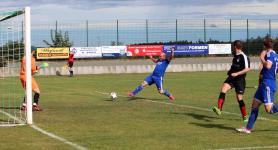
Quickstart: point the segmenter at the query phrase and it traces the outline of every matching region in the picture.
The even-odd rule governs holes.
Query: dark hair
[[[265,36],[263,43],[266,49],[267,48],[268,49],[269,48],[273,48],[273,42],[272,38],[271,38],[267,36],[266,38]]]
[[[233,42],[233,46],[238,49],[242,49],[243,47],[242,42],[240,40],[236,40]]]

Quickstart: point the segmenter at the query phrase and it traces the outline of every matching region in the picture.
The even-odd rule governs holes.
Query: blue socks
[[[270,114],[272,114],[278,112],[278,104],[274,104],[270,112]]]
[[[168,91],[164,90],[163,93],[165,96],[170,97],[171,95]]]
[[[249,118],[248,123],[246,127],[246,128],[251,130],[253,127],[258,115],[258,110],[259,112],[258,108],[252,108],[251,113]]]
[[[143,88],[143,86],[141,85],[139,86],[132,92],[134,96],[135,95],[138,94]]]

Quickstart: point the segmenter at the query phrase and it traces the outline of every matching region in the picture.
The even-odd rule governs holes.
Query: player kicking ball
[[[159,93],[164,95],[168,97],[170,102],[174,102],[174,98],[170,93],[163,89],[163,78],[166,70],[169,64],[173,57],[174,53],[174,47],[172,47],[170,56],[167,59],[165,53],[161,53],[161,54],[159,57],[159,59],[156,59],[151,56],[149,56],[151,60],[155,63],[156,63],[156,66],[152,74],[145,78],[141,85],[136,88],[133,92],[129,92],[128,95],[129,97],[133,97],[137,94],[145,87],[148,85],[151,85],[155,83]]]
[[[221,115],[222,108],[225,100],[225,96],[228,91],[234,87],[235,88],[236,96],[237,99],[244,123],[247,123],[248,120],[246,110],[245,104],[243,100],[243,95],[245,90],[246,82],[245,80],[246,74],[249,70],[250,72],[250,62],[248,57],[243,53],[242,48],[243,47],[241,41],[237,40],[233,42],[233,52],[234,56],[231,68],[230,69],[227,74],[228,76],[223,85],[222,86],[219,96],[218,101],[218,107],[214,106],[212,109],[217,115]]]
[[[274,96],[276,89],[276,74],[278,62],[278,58],[277,55],[273,49],[273,42],[271,38],[267,37],[264,40],[264,44],[265,50],[262,51],[260,55],[260,59],[263,66],[262,70],[261,71],[261,81],[257,90],[254,96],[251,111],[251,113],[247,124],[246,127],[236,129],[238,132],[250,134],[253,127],[258,116],[259,108],[263,103],[265,107],[265,111],[270,114],[274,114],[274,113],[278,112],[278,104],[274,104]]]

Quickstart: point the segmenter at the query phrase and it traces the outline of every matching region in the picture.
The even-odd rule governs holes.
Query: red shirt
[[[69,55],[68,62],[74,62],[74,53],[70,53]]]

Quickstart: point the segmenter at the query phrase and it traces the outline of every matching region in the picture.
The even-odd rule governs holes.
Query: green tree
[[[73,46],[73,42],[70,42],[68,32],[69,31],[65,31],[64,34],[60,29],[59,33],[57,30],[50,30],[51,37],[51,41],[52,43],[49,42],[45,40],[42,41],[47,45],[51,47],[69,47]]]
[[[20,41],[8,41],[7,43],[0,47],[0,67],[4,67],[6,66],[8,62],[20,61],[22,57],[24,54],[24,45],[22,40]]]

